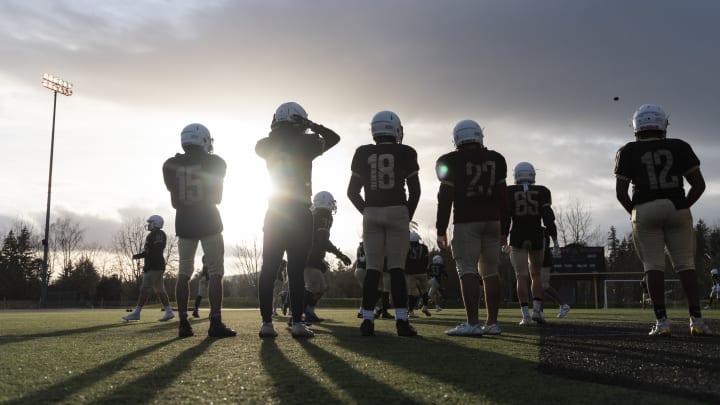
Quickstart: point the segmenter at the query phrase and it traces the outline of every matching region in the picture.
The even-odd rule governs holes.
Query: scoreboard
[[[552,272],[563,273],[583,273],[606,272],[605,264],[604,247],[595,247],[583,246],[575,244],[571,244],[561,248],[561,257],[553,257],[553,261]]]

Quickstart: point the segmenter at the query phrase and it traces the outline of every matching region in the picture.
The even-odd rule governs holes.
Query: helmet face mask
[[[476,143],[480,145],[483,145],[484,134],[482,129],[477,122],[470,120],[462,120],[457,123],[453,130],[453,142],[456,147],[466,144],[472,143]]]
[[[635,111],[632,118],[632,123],[635,134],[645,131],[654,131],[665,132],[669,124],[668,117],[662,108],[654,104],[644,104]]]
[[[714,276],[718,276],[720,275],[720,271],[717,269],[712,269],[711,271],[711,275]]]
[[[294,129],[300,132],[304,132],[307,126],[302,123],[309,117],[306,111],[300,104],[293,102],[287,102],[280,105],[275,112],[271,124],[271,129],[275,129],[285,127]]]
[[[519,162],[515,167],[513,173],[516,184],[534,184],[535,182],[536,173],[533,165],[528,162]]]
[[[151,215],[147,220],[147,229],[148,231],[152,231],[156,229],[158,230],[162,229],[162,228],[164,224],[164,220],[161,216],[157,215]]]
[[[435,255],[432,260],[433,262],[433,264],[442,264],[443,262],[442,257],[439,255]]]
[[[194,123],[186,126],[181,133],[181,145],[184,147],[193,146],[197,146],[203,149],[207,153],[213,153],[213,140],[208,129],[203,124]]]
[[[381,111],[374,115],[371,122],[371,132],[374,139],[386,137],[393,137],[397,143],[402,143],[403,137],[404,136],[403,127],[399,118],[393,111]]]
[[[313,198],[313,202],[310,209],[313,213],[319,209],[324,209],[330,211],[333,215],[337,212],[337,207],[336,202],[332,194],[326,191],[319,191]]]

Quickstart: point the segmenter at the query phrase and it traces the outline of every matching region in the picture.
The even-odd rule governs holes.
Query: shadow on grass
[[[161,348],[178,339],[178,338],[163,341],[112,360],[82,373],[25,396],[17,400],[8,402],[5,404],[25,404],[48,403],[55,403],[67,401],[67,398],[80,391],[117,372],[124,367],[136,360]]]
[[[341,402],[332,391],[321,385],[306,372],[282,353],[288,348],[280,349],[274,339],[267,338],[262,341],[259,355],[263,368],[273,382],[275,395],[279,403],[300,403],[304,402],[313,403],[320,399],[325,403],[336,403]]]
[[[62,330],[33,334],[28,334],[8,335],[0,336],[0,345],[18,342],[26,342],[29,340],[46,338],[63,337],[78,334],[93,333],[108,329],[116,328],[126,326],[122,323],[112,323],[110,324],[96,325],[94,326],[81,328]]]
[[[720,389],[717,384],[720,379],[720,339],[716,337],[691,337],[687,328],[674,327],[674,337],[647,337],[648,329],[642,325],[612,324],[588,324],[574,323],[567,324],[560,330],[541,330],[539,368],[542,372],[572,379],[625,387],[720,404]],[[718,325],[712,325],[716,331]]]
[[[203,354],[218,339],[207,337],[203,341],[196,345],[188,348],[184,351],[180,353],[171,361],[150,371],[144,375],[138,376],[135,380],[127,382],[112,392],[103,397],[92,401],[96,403],[119,404],[123,403],[128,404],[140,404],[156,402],[158,400],[162,402],[158,395],[166,387],[173,385],[180,376],[187,372],[192,362]]]

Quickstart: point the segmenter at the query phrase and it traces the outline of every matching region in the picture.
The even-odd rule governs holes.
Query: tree
[[[235,265],[242,275],[242,279],[246,281],[248,287],[257,295],[259,281],[259,277],[262,264],[262,250],[258,245],[257,239],[254,239],[251,246],[245,243],[239,245],[235,245],[232,251],[232,255],[236,261]]]
[[[607,261],[607,268],[610,273],[616,271],[615,268],[618,259],[618,255],[620,255],[620,242],[617,236],[617,231],[615,227],[611,226],[610,230],[607,237],[607,250],[608,254]]]
[[[23,226],[17,231],[13,230],[9,231],[3,242],[2,250],[0,252],[0,296],[12,299],[28,299],[37,298],[39,292],[41,261],[37,256],[37,247],[32,244],[33,239],[30,230],[27,226]]]
[[[562,241],[563,245],[574,244],[578,244],[584,246],[592,246],[601,244],[602,240],[602,234],[598,225],[593,224],[591,209],[587,207],[579,200],[575,199],[569,203],[568,207],[562,207],[555,210],[556,216],[556,222],[559,237]]]
[[[84,238],[84,231],[80,226],[78,222],[68,218],[61,218],[52,223],[50,229],[50,237],[52,254],[53,258],[60,257],[63,276],[68,276],[73,267],[72,263],[74,258],[77,257],[78,249]]]
[[[94,300],[96,290],[101,278],[91,259],[87,257],[80,257],[77,262],[76,266],[66,273],[62,274],[55,284],[59,289],[66,291],[72,291],[76,293],[79,300],[90,302]]]
[[[143,271],[141,261],[132,259],[132,256],[142,251],[144,247],[144,242],[146,235],[145,220],[142,218],[135,218],[122,223],[120,229],[115,235],[113,241],[113,249],[118,265],[119,273],[122,281],[137,286],[139,283]]]

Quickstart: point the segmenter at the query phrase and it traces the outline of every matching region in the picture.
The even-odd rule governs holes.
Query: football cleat
[[[690,316],[690,334],[693,336],[711,336],[713,335],[708,325],[707,326],[701,318],[697,318]]]
[[[459,325],[452,329],[446,331],[446,335],[451,336],[482,336],[483,332],[482,328],[479,324],[473,325],[468,323],[464,323]]]
[[[173,312],[166,312],[164,316],[159,319],[159,321],[164,322],[174,318],[175,316]]]
[[[483,334],[486,335],[500,335],[501,331],[498,325],[496,324],[489,325],[485,324],[481,329]]]
[[[710,310],[711,309],[710,305],[708,305],[703,308],[706,310]]]
[[[662,318],[657,320],[655,324],[649,333],[649,336],[670,336],[671,334],[669,323],[666,318]]]
[[[301,322],[297,322],[293,324],[291,331],[291,335],[296,338],[307,338],[314,337],[315,333],[307,327],[305,323]]]
[[[432,316],[429,310],[425,307],[422,311],[427,317],[431,317]]]
[[[380,318],[383,319],[395,319],[395,317],[393,315],[386,311],[382,311],[380,315]]]
[[[532,324],[532,319],[529,315],[527,316],[523,315],[523,317],[521,321],[519,323],[520,326],[528,326]]]
[[[412,311],[408,311],[408,318],[419,318],[419,315],[415,314],[414,311],[410,310]]]
[[[133,321],[131,320],[139,321],[140,319],[140,313],[136,312],[133,312],[121,318],[126,321]]]
[[[305,316],[305,322],[318,323],[322,322],[324,320],[323,319],[318,317],[315,313],[309,313],[311,314],[306,313]]]
[[[558,312],[557,318],[563,318],[567,315],[571,308],[569,305],[565,304],[564,304],[560,306],[559,314]]]
[[[263,338],[267,337],[271,337],[273,338],[277,336],[278,334],[275,330],[272,322],[263,322],[260,329],[259,333],[259,337]]]
[[[194,334],[191,326],[188,320],[186,319],[180,319],[179,326],[179,331],[178,335],[180,338],[189,337],[193,336]]]
[[[397,335],[400,336],[409,337],[416,336],[417,332],[414,327],[411,326],[407,320],[402,320],[398,319],[396,322]]]
[[[546,323],[546,322],[544,318],[544,313],[540,311],[537,311],[533,310],[533,313],[531,317],[532,321],[539,323],[537,324],[542,324]]]
[[[361,323],[360,329],[361,331],[361,336],[374,336],[375,334],[374,327],[374,323],[372,320],[366,319]]]
[[[194,318],[199,318],[199,313],[197,309],[195,309],[194,311],[193,309],[192,316]]]
[[[208,330],[208,336],[211,337],[220,338],[229,337],[233,337],[237,335],[236,331],[228,328],[225,324],[220,321],[211,321],[210,326]]]

